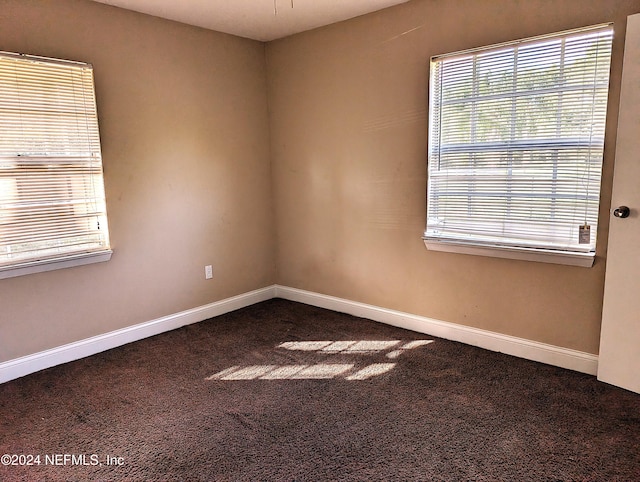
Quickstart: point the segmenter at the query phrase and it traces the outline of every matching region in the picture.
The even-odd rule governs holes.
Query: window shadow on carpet
[[[340,341],[290,341],[279,344],[276,349],[307,353],[315,355],[324,355],[327,359],[319,362],[288,364],[283,365],[273,364],[248,365],[246,366],[236,365],[209,376],[206,380],[223,380],[227,381],[250,380],[289,380],[312,379],[327,379],[342,378],[350,381],[370,379],[393,370],[396,366],[396,362],[370,362],[370,355],[383,356],[387,359],[392,360],[397,359],[404,352],[431,344],[434,340],[414,340],[407,342],[400,340],[342,340]],[[355,360],[351,363],[332,363],[330,358],[337,355],[351,355]]]

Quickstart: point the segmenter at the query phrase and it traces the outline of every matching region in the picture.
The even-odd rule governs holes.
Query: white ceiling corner
[[[342,21],[409,1],[410,0],[92,0],[98,2],[217,31],[262,41],[269,41],[304,31]]]

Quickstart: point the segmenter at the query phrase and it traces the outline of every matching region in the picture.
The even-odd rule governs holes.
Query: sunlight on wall
[[[286,380],[343,378],[350,381],[355,380],[364,380],[378,376],[388,372],[395,368],[396,363],[369,363],[361,368],[354,363],[315,363],[317,364],[267,365],[234,366],[210,376],[205,380],[223,380],[227,381],[242,380]],[[356,341],[295,341],[281,343],[276,348],[292,351],[300,351],[329,356],[336,355],[383,355],[391,359],[398,358],[403,352],[430,344],[434,340],[416,340],[404,343],[400,340],[381,341],[373,340]]]

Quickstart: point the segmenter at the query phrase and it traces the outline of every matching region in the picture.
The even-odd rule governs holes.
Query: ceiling
[[[409,0],[93,0],[98,2],[181,22],[192,25],[262,41],[268,41],[344,20],[406,2]]]

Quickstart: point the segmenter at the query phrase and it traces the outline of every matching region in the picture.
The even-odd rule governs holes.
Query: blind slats
[[[0,52],[0,267],[56,257],[73,256],[84,252],[110,249],[104,191],[101,152],[93,83],[93,71],[91,65]]]
[[[513,246],[548,250],[594,252],[598,212],[610,63],[613,29],[607,25],[459,53],[432,58],[431,66],[429,154],[426,239],[496,246]],[[580,243],[580,226],[591,225],[589,244]]]

